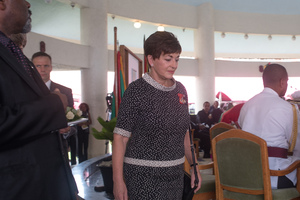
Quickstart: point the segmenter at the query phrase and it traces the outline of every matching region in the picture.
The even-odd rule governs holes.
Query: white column
[[[203,103],[208,100],[211,104],[215,99],[215,64],[214,57],[215,59],[214,40],[214,11],[213,6],[209,3],[205,3],[198,7],[198,28],[195,34],[195,48],[196,54],[199,60],[199,74],[196,80],[197,95],[196,104],[196,113],[203,108]]]
[[[89,64],[88,68],[81,70],[82,86],[82,102],[85,102],[89,105],[93,123],[91,126],[96,128],[99,130],[102,128],[97,121],[98,115],[105,119],[106,103],[105,98],[107,94],[107,81],[108,61],[107,38],[107,0],[89,0],[89,7],[81,8],[81,42],[85,45],[89,45]],[[88,157],[90,158],[105,154],[105,141],[101,140],[97,140],[90,134],[89,142]]]

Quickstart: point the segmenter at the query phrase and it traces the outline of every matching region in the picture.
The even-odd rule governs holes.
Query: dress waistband
[[[267,147],[268,149],[268,157],[286,158],[287,158],[288,154],[288,149],[286,149],[278,147]]]
[[[179,159],[168,161],[164,161],[148,160],[140,159],[125,157],[124,160],[125,163],[135,165],[151,167],[170,167],[179,165],[185,162],[185,157]]]

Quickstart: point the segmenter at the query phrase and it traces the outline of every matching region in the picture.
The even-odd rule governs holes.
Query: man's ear
[[[280,88],[285,88],[286,85],[285,81],[287,80],[281,79],[280,80]]]
[[[0,10],[5,10],[6,8],[6,6],[7,0],[0,0]]]

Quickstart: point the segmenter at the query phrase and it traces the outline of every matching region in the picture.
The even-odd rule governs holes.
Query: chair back
[[[237,129],[231,129],[215,137],[212,141],[215,174],[216,180],[216,187],[217,199],[239,199],[248,200],[265,199],[272,200],[272,195],[270,179],[270,175],[266,142],[262,139],[250,133]]]
[[[210,128],[210,138],[211,140],[218,135],[228,130],[232,129],[236,128],[235,127],[229,124],[222,122],[220,122],[214,125],[214,126]]]
[[[210,128],[210,141],[218,135],[222,133],[231,129],[235,129],[235,127],[223,122],[220,122],[214,125],[214,126]],[[212,154],[212,161],[213,159],[213,152]]]

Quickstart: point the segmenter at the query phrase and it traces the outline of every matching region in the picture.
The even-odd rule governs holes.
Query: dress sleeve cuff
[[[130,137],[131,136],[131,132],[125,130],[121,128],[115,127],[114,129],[114,133],[121,135],[125,137]]]

